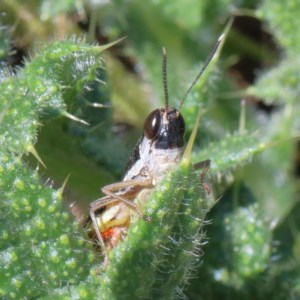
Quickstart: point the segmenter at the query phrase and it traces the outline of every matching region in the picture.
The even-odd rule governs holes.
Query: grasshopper
[[[97,238],[104,252],[115,247],[118,243],[126,234],[132,218],[136,214],[147,221],[151,220],[142,214],[142,208],[156,185],[178,164],[183,154],[185,147],[184,135],[185,131],[185,123],[180,110],[186,98],[213,58],[224,36],[222,33],[200,71],[188,89],[181,101],[178,110],[169,106],[169,101],[167,79],[167,58],[165,48],[163,48],[162,70],[165,104],[162,108],[153,110],[147,117],[144,123],[143,134],[138,143],[132,152],[122,181],[105,186],[100,190],[106,195],[90,204],[90,216],[95,232]],[[195,167],[203,169],[200,179],[205,189],[209,190],[208,186],[203,181],[204,177],[208,170],[210,165],[210,160],[208,159],[195,165]]]

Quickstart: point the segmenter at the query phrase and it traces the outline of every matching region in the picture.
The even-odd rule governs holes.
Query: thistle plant
[[[87,1],[70,1],[67,5],[59,4],[54,8],[48,0],[24,4],[16,0],[3,0],[4,15],[1,19],[0,48],[0,220],[0,295],[6,299],[170,299],[186,297],[190,299],[251,299],[255,298],[294,299],[299,297],[299,214],[297,178],[294,173],[299,123],[298,84],[299,38],[297,33],[299,4],[295,0],[264,2],[254,7],[245,2],[233,12],[237,15],[248,14],[262,22],[274,39],[281,54],[276,64],[260,71],[255,83],[244,90],[238,90],[225,74],[228,67],[236,58],[231,45],[240,46],[242,38],[233,26],[228,34],[222,54],[218,52],[210,67],[194,88],[181,111],[186,121],[188,146],[182,161],[154,190],[142,210],[152,221],[146,222],[137,216],[133,221],[124,240],[108,254],[108,264],[103,264],[103,256],[88,231],[71,212],[69,202],[81,203],[86,208],[79,214],[84,219],[88,213],[88,203],[99,197],[100,186],[119,180],[131,147],[139,134],[143,118],[154,106],[160,107],[162,96],[160,65],[161,46],[165,45],[169,56],[169,84],[171,97],[181,94],[199,69],[214,42],[223,30],[225,19],[232,15],[232,1],[219,0],[212,4],[193,1],[183,9],[182,1],[165,2],[113,1],[105,6]],[[69,16],[74,10],[89,17],[87,39],[80,36],[60,40],[52,33],[71,35],[78,30]],[[30,51],[22,65],[14,69],[7,66],[12,55],[11,44]],[[194,170],[193,164],[208,158],[212,163],[205,180],[213,188],[208,196],[200,179],[201,170]],[[254,96],[276,107],[269,115],[259,112],[248,103]],[[95,32],[103,38],[106,34],[114,41],[126,35],[126,41],[99,46],[90,41]],[[259,47],[251,40],[243,40],[249,46],[246,52],[257,54]]]

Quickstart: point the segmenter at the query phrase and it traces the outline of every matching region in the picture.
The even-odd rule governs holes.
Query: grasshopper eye
[[[156,109],[149,114],[145,121],[144,126],[144,135],[149,139],[153,139],[157,134],[159,130],[161,121],[161,114],[159,109]]]

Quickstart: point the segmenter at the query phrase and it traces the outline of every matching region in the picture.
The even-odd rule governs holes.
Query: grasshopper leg
[[[212,161],[208,159],[194,164],[194,168],[197,169],[195,170],[202,169],[202,171],[200,175],[200,178],[201,184],[204,189],[207,193],[208,194],[210,194],[211,190],[211,186],[204,180],[207,173],[210,167],[211,162]]]
[[[149,218],[144,216],[140,207],[140,206],[135,203],[131,200],[126,198],[130,198],[132,192],[130,188],[135,189],[138,188],[138,191],[143,189],[143,188],[152,186],[152,179],[149,177],[143,180],[132,180],[124,181],[112,184],[106,186],[101,189],[106,196],[102,198],[96,200],[90,204],[90,215],[96,235],[107,257],[107,249],[106,247],[100,231],[98,221],[96,217],[96,212],[103,207],[114,202],[120,201],[136,211],[138,215],[142,217],[149,222]],[[129,188],[129,189],[122,194],[117,194],[117,192],[124,188],[124,189]]]

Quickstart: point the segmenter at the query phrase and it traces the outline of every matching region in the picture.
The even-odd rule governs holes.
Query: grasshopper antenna
[[[163,46],[162,50],[163,54],[162,67],[163,87],[164,87],[165,105],[165,110],[167,111],[169,108],[169,99],[168,92],[167,75],[167,67],[166,69],[167,61],[167,57],[166,50]]]
[[[225,35],[225,33],[223,33],[218,39],[216,43],[212,49],[209,56],[208,57],[204,63],[200,71],[190,86],[182,99],[180,104],[178,110],[180,110],[185,100],[190,92],[206,69],[215,55]]]

